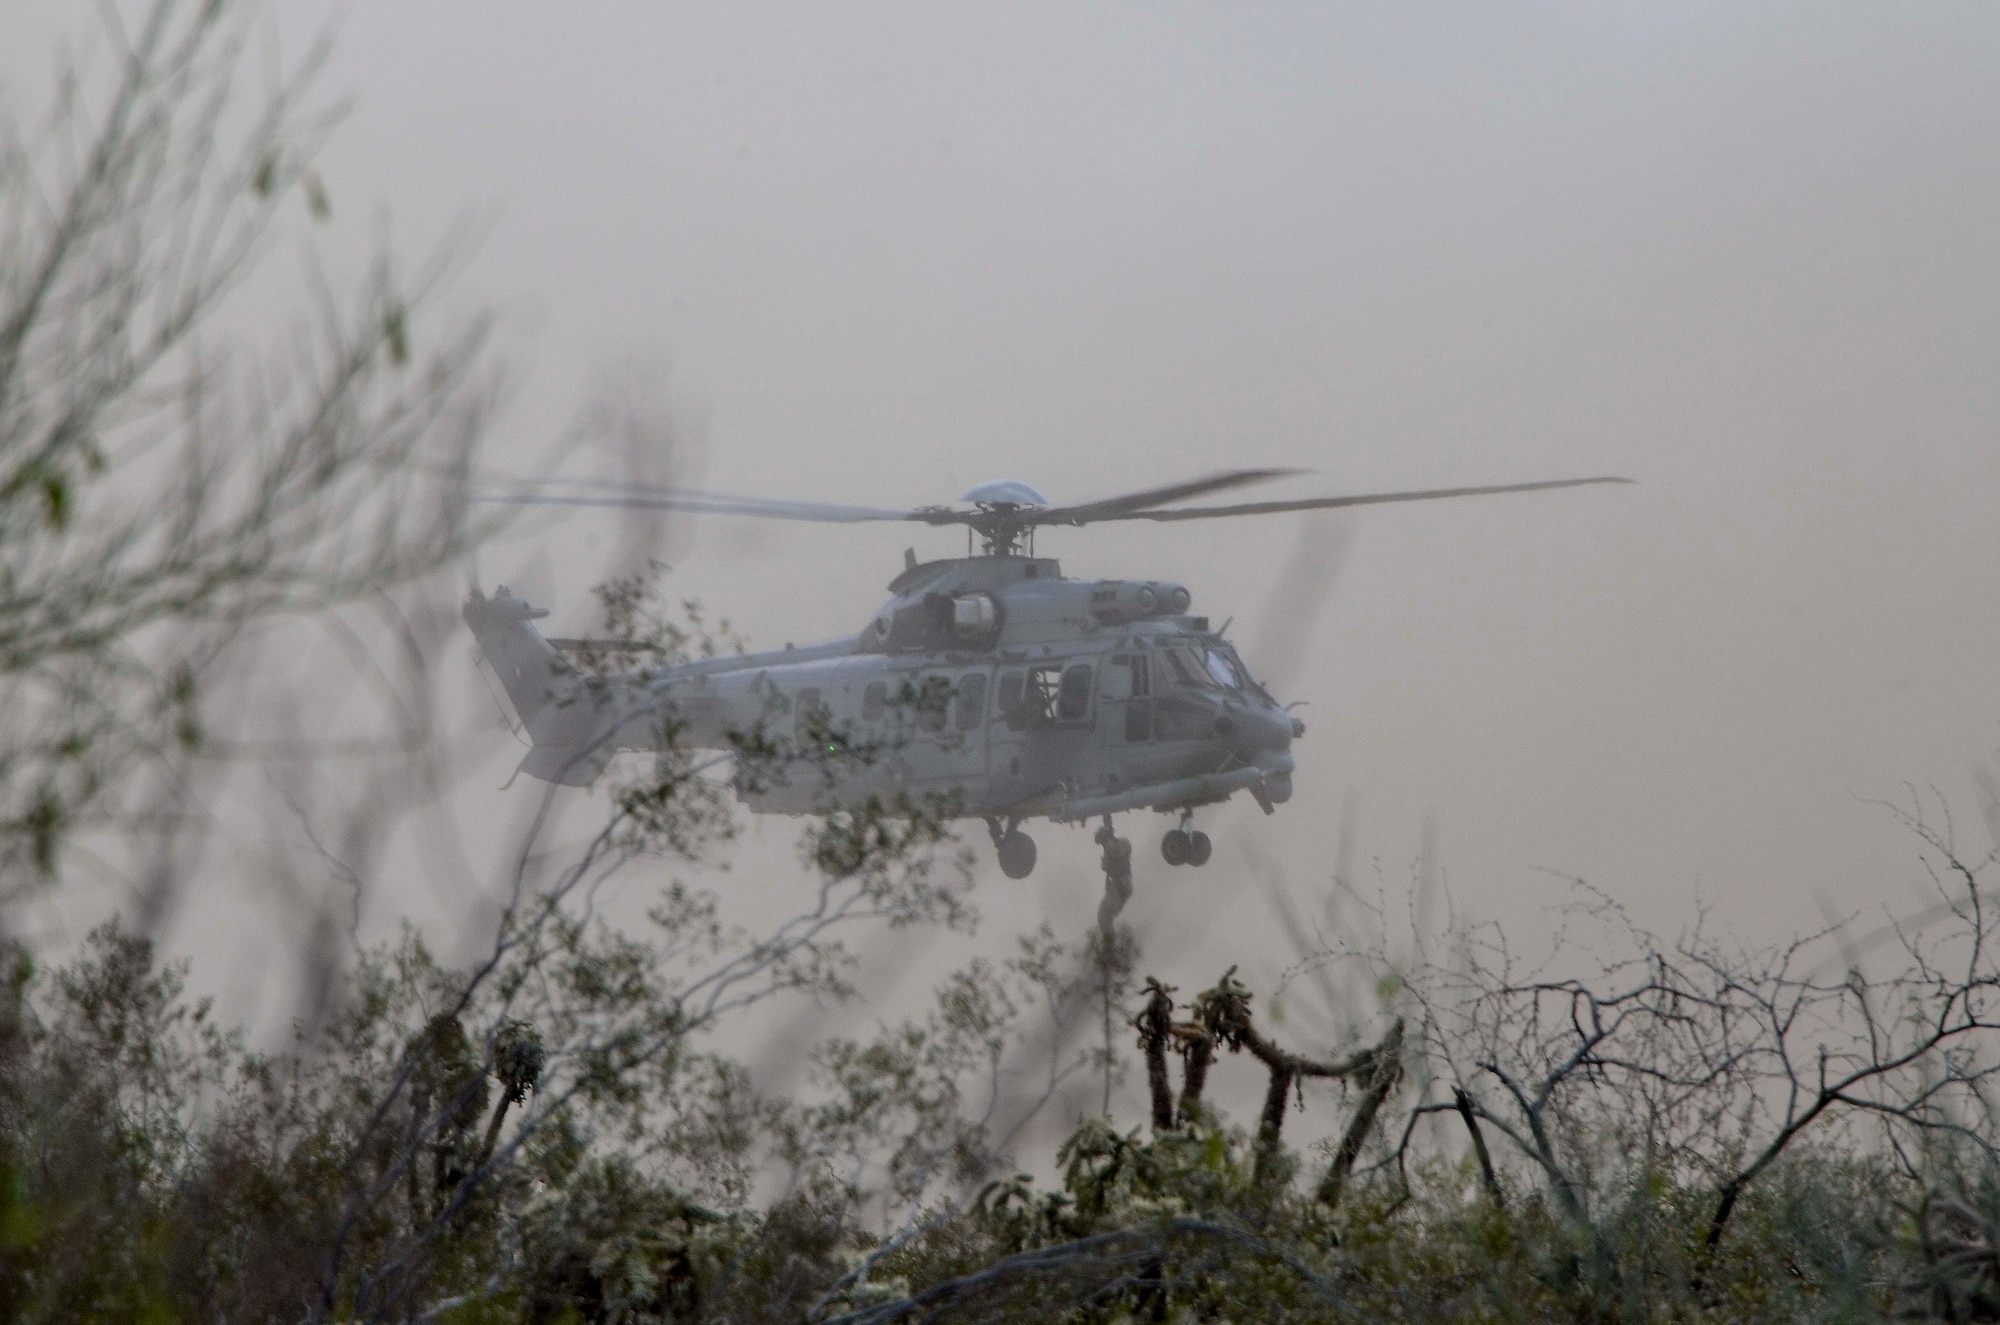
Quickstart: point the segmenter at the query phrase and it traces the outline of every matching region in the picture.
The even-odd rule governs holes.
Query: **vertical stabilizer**
[[[530,622],[549,615],[501,586],[490,598],[474,589],[464,605],[464,617],[486,659],[500,679],[517,716],[535,745],[521,768],[531,776],[568,785],[588,785],[599,775],[612,752],[603,696],[587,694],[577,674]]]
[[[500,679],[521,724],[533,731],[538,717],[556,701],[565,668],[559,653],[527,622],[548,616],[548,609],[537,609],[502,586],[489,599],[475,588],[465,603],[463,614],[486,659]]]

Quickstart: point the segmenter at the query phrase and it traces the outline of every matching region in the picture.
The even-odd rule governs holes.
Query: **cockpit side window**
[[[1175,679],[1184,688],[1203,688],[1213,684],[1204,668],[1197,664],[1191,652],[1183,647],[1172,647],[1160,651]]]
[[[1070,666],[1062,672],[1057,705],[1057,717],[1064,721],[1081,721],[1089,716],[1093,670],[1090,664],[1078,663]]]
[[[1152,740],[1152,703],[1150,696],[1148,657],[1144,654],[1116,656],[1103,681],[1105,695],[1112,697],[1114,703],[1122,697],[1125,714],[1125,739],[1129,744]]]

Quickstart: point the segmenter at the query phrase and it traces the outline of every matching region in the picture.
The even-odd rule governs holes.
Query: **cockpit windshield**
[[[1224,647],[1206,647],[1198,645],[1175,645],[1162,649],[1169,668],[1180,685],[1187,688],[1240,690],[1244,688],[1244,679],[1232,653]]]

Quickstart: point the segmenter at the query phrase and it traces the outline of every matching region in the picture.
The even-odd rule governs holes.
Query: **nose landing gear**
[[[986,822],[1003,872],[1010,879],[1025,879],[1033,872],[1037,859],[1037,847],[1032,838],[1019,830],[1018,820],[1010,820],[1003,831],[999,818],[988,818]]]
[[[1183,814],[1181,826],[1164,834],[1161,844],[1161,855],[1170,866],[1190,865],[1198,868],[1208,863],[1212,853],[1212,843],[1207,834],[1190,829],[1191,814]]]

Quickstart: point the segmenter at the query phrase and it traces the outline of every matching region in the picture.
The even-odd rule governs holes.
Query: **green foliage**
[[[526,1321],[1057,1320],[1787,1321],[1982,1318],[2000,1298],[2000,1182],[1978,1147],[1941,1138],[1923,1155],[1802,1144],[1748,1190],[1720,1252],[1706,1253],[1714,1183],[1643,1163],[1594,1193],[1579,1219],[1528,1166],[1505,1168],[1496,1200],[1468,1155],[1437,1145],[1401,1166],[1387,1127],[1336,1207],[1304,1180],[1271,1181],[1258,1136],[1201,1107],[1187,1124],[1146,1131],[1086,1115],[1053,1155],[1053,1183],[1011,1171],[987,1085],[1016,1075],[1035,1011],[1088,991],[1089,967],[1043,938],[1006,964],[975,963],[947,978],[925,1018],[819,1048],[809,1089],[769,1100],[704,1035],[703,971],[664,954],[742,956],[707,907],[685,893],[662,902],[649,943],[571,919],[520,926],[490,972],[445,969],[413,935],[369,957],[340,1013],[279,1056],[251,1054],[184,993],[185,969],[157,966],[146,942],[107,925],[72,963],[45,973],[17,954],[0,997],[0,1314],[11,1320],[285,1319]],[[1198,1026],[1261,1041],[1233,971],[1193,1002]],[[1336,1123],[1348,1110],[1321,1085],[1302,1105]],[[1280,1174],[1308,1176],[1327,1156],[1286,1151]],[[1249,1054],[1217,1069],[1255,1071]]]
[[[797,1111],[755,1098],[740,1067],[705,1048],[702,1037],[731,1012],[780,991],[838,993],[846,961],[826,931],[848,903],[873,920],[914,922],[958,904],[921,869],[872,858],[848,876],[825,880],[823,924],[796,935],[746,936],[717,923],[712,902],[675,887],[654,910],[655,933],[642,942],[565,911],[561,892],[545,895],[508,927],[492,961],[465,972],[443,968],[415,934],[367,957],[339,1014],[280,1056],[251,1055],[184,997],[182,968],[156,969],[149,944],[109,926],[93,935],[79,961],[37,981],[24,957],[9,990],[0,1072],[0,1314],[11,1320],[148,1317],[260,1320],[294,1315],[393,1320],[452,1301],[459,1319],[677,1320],[720,1295],[818,1293],[846,1268],[839,1256],[855,1247],[852,1192],[824,1178],[824,1166],[775,1140],[797,1132]],[[803,1193],[756,1210],[749,1199],[757,1163],[795,1158]],[[938,1022],[954,1046],[979,1037],[984,1014],[960,996]],[[921,1054],[904,1087],[918,1096],[950,1077],[949,1064]],[[855,1082],[872,1103],[884,1095],[860,1082],[883,1064],[880,1053],[858,1052]]]

